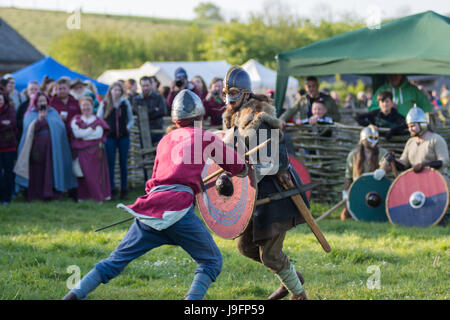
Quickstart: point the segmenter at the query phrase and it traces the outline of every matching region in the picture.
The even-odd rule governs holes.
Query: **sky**
[[[83,12],[146,16],[166,18],[185,19],[189,20],[195,17],[193,9],[201,2],[211,2],[222,8],[222,14],[226,20],[233,18],[246,19],[250,12],[262,12],[263,4],[280,2],[301,17],[309,17],[313,19],[327,18],[335,19],[342,13],[354,13],[360,17],[366,17],[374,8],[380,12],[382,19],[401,16],[431,10],[441,14],[450,14],[450,0],[444,0],[324,0],[222,0],[0,0],[0,6],[13,6],[19,8],[46,9],[72,12],[77,8],[81,7]]]

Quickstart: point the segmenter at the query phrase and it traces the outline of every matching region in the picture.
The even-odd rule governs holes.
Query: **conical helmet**
[[[361,130],[360,135],[360,142],[361,142],[365,140],[373,144],[374,144],[378,143],[379,135],[379,133],[377,127],[373,125],[369,125]]]
[[[417,105],[413,105],[415,106],[408,111],[406,118],[406,122],[407,124],[414,123],[420,123],[427,124],[428,120],[426,115],[424,111],[420,108],[417,107]]]
[[[190,90],[184,89],[178,93],[175,97],[173,101],[171,112],[171,116],[173,121],[194,118],[205,115],[205,110],[202,102],[199,96]]]

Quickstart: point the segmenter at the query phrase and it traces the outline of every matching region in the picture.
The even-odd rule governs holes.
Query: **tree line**
[[[301,19],[284,12],[264,13],[254,14],[245,22],[236,19],[227,23],[220,21],[209,26],[199,24],[169,27],[145,34],[139,33],[134,34],[124,33],[115,29],[107,29],[96,32],[79,30],[70,30],[53,40],[48,53],[62,63],[79,72],[95,78],[108,69],[137,68],[147,61],[188,61],[211,60],[225,60],[231,64],[242,64],[252,58],[271,68],[276,69],[275,57],[278,53],[301,47],[326,38],[363,27],[362,21],[352,20],[335,23],[323,20],[318,23],[314,23],[307,19]]]

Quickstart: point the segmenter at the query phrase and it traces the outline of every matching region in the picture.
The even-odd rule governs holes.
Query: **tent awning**
[[[107,92],[109,86],[105,84],[73,71],[58,62],[50,57],[46,57],[24,68],[17,71],[12,74],[15,80],[17,90],[21,90],[27,87],[29,81],[36,81],[41,82],[44,78],[46,76],[53,78],[55,81],[61,77],[66,76],[72,79],[79,78],[84,81],[85,80],[90,80],[96,87],[100,95],[105,95]]]

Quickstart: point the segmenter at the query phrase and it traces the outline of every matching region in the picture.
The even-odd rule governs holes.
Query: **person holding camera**
[[[222,115],[225,110],[225,104],[223,94],[223,79],[221,78],[215,77],[211,82],[209,87],[209,91],[204,100],[203,103],[205,107],[206,115],[205,117],[210,117],[210,126],[222,125]]]
[[[19,146],[19,156],[14,171],[16,174],[15,182],[23,189],[27,189],[26,196],[26,201],[60,199],[65,191],[76,188],[77,182],[75,177],[72,172],[72,157],[68,139],[65,129],[65,124],[57,111],[49,105],[49,100],[45,93],[39,91],[34,96],[30,105],[30,110],[25,114],[24,121],[24,131]]]
[[[180,67],[175,70],[175,80],[172,80],[169,94],[168,94],[166,102],[167,102],[168,113],[170,114],[173,101],[176,95],[181,91],[185,89],[188,89],[192,91],[194,90],[194,85],[190,82],[188,82],[188,76],[186,70],[181,67]]]

